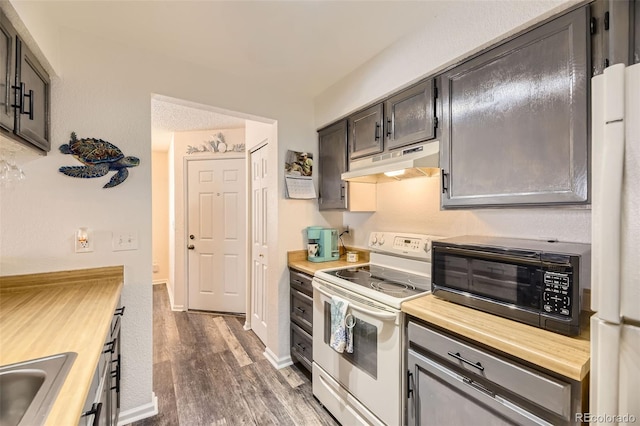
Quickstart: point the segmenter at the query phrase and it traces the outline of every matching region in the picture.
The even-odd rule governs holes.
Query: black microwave
[[[590,244],[476,236],[463,236],[432,241],[432,293],[440,298],[544,329],[567,335],[576,335],[580,333],[581,296],[583,289],[590,287]]]

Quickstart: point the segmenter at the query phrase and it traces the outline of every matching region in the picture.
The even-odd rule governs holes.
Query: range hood
[[[409,178],[431,176],[437,175],[440,171],[439,166],[439,140],[430,142],[400,150],[384,153],[359,160],[351,161],[349,165],[350,170],[340,176],[342,180],[353,182],[370,183],[378,183],[404,180]]]

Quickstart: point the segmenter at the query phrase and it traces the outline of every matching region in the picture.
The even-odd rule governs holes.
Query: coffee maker
[[[323,262],[337,260],[339,259],[338,236],[338,231],[334,229],[313,226],[307,228],[308,250],[308,260],[314,262]]]

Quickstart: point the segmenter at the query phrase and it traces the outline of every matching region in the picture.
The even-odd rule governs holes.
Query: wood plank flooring
[[[206,313],[182,312],[171,312],[166,285],[154,285],[154,343],[153,388],[158,399],[159,415],[131,424],[135,426],[165,425],[169,426],[230,425],[321,425],[335,426],[339,425],[313,396],[309,378],[294,365],[277,371],[263,355],[264,346],[254,333],[243,329],[244,317],[225,316]]]

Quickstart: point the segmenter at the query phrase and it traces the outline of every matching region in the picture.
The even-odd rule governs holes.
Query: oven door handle
[[[349,308],[353,309],[379,319],[384,320],[395,320],[398,314],[392,313],[382,313],[363,308],[352,303],[349,303]],[[324,295],[330,298],[334,297],[330,293],[316,286],[313,287]]]

